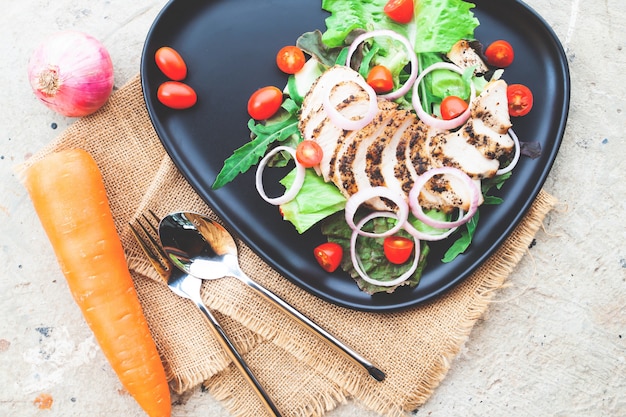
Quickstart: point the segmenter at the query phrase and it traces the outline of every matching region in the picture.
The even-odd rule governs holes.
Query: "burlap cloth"
[[[402,416],[423,404],[444,377],[475,323],[485,311],[494,294],[526,251],[543,219],[556,203],[554,198],[542,191],[525,218],[501,248],[469,278],[437,300],[406,311],[381,314],[358,312],[326,303],[298,288],[269,267],[243,244],[239,242],[242,269],[384,370],[388,376],[384,382],[377,382],[362,369],[304,330],[234,278],[204,282],[203,300],[213,310],[279,408],[285,416],[320,416],[350,398],[384,416]],[[265,413],[258,400],[214,340],[201,315],[191,303],[174,295],[154,272],[129,232],[128,223],[149,207],[160,215],[179,210],[197,211],[215,217],[210,208],[202,202],[178,171],[164,150],[152,126],[143,101],[139,75],[126,85],[114,93],[107,105],[93,115],[78,120],[54,141],[31,158],[27,165],[53,151],[68,148],[83,148],[92,154],[102,171],[116,222],[124,245],[137,290],[174,391],[179,393],[202,384],[235,416],[261,416]]]

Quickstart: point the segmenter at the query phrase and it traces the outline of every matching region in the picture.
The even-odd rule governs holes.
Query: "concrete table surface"
[[[626,193],[626,133],[626,5],[620,0],[527,0],[553,28],[566,49],[571,71],[572,98],[569,122],[561,150],[544,188],[562,202],[547,218],[533,245],[463,346],[450,371],[429,401],[417,411],[417,416],[626,416]],[[144,415],[134,401],[126,394],[101,353],[70,295],[26,192],[13,173],[13,166],[41,149],[75,120],[54,114],[34,98],[26,79],[26,64],[36,45],[49,34],[62,29],[80,29],[103,41],[114,61],[116,86],[121,86],[139,71],[140,52],[149,27],[166,0],[125,1],[47,0],[4,1],[0,18],[0,71],[4,88],[0,100],[0,416],[25,416]],[[175,400],[173,416],[228,416],[226,411],[210,395],[198,389]],[[350,402],[328,413],[329,417],[376,416]],[[48,394],[55,400],[49,410],[40,410],[34,402],[39,394]]]

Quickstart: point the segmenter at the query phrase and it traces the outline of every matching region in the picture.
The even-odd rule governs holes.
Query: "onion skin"
[[[34,52],[28,64],[28,75],[30,84],[37,98],[53,111],[68,117],[82,117],[93,113],[103,106],[111,95],[114,83],[114,74],[112,60],[106,48],[95,38],[87,34],[76,31],[63,31],[52,36],[41,43]]]

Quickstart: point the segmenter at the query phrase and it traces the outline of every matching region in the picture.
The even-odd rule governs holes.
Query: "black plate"
[[[507,82],[527,84],[534,91],[535,105],[530,115],[514,120],[514,128],[521,140],[541,142],[543,155],[537,160],[523,159],[501,192],[505,202],[501,206],[481,208],[481,217],[474,241],[467,253],[448,264],[441,264],[441,246],[433,244],[428,266],[418,288],[401,288],[392,294],[368,295],[360,291],[352,279],[342,271],[325,275],[313,258],[312,249],[324,240],[317,227],[300,236],[288,222],[282,220],[276,208],[264,202],[256,193],[254,187],[254,169],[219,190],[212,190],[211,186],[225,159],[248,139],[246,104],[249,96],[256,89],[266,85],[285,86],[286,78],[275,66],[275,54],[281,46],[294,43],[301,33],[317,29],[324,30],[327,13],[321,10],[321,0],[222,0],[198,2],[175,0],[167,4],[156,19],[147,37],[141,64],[142,85],[149,114],[156,130],[170,156],[197,192],[221,217],[225,223],[271,265],[297,285],[323,299],[345,307],[368,311],[388,311],[410,307],[438,296],[465,278],[493,253],[521,219],[542,187],[555,158],[563,136],[568,112],[570,88],[568,66],[561,44],[545,21],[522,2],[510,0],[477,0],[474,11],[481,23],[475,34],[484,46],[497,39],[507,39],[516,49],[515,63],[504,73]],[[153,58],[156,50],[165,44],[179,51],[188,64],[189,74],[185,81],[198,92],[198,103],[190,109],[182,111],[169,110],[156,100],[156,89],[167,78],[157,69]]]

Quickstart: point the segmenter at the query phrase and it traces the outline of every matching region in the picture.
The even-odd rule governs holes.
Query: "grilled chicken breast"
[[[378,112],[372,121],[361,129],[352,131],[340,129],[332,122],[324,108],[324,95],[328,95],[330,103],[346,118],[357,118],[366,113],[369,106],[369,96],[359,84],[363,82],[358,73],[345,66],[334,66],[321,75],[304,99],[299,125],[303,138],[317,141],[325,153],[319,167],[325,181],[334,183],[346,197],[368,187],[386,186],[407,196],[417,177],[431,168],[449,166],[461,169],[477,181],[494,176],[502,159],[506,159],[513,151],[514,143],[507,133],[510,126],[506,96],[506,84],[503,80],[491,83],[472,104],[470,119],[456,131],[445,131],[432,128],[417,118],[413,112],[401,109],[393,102],[378,99]],[[449,212],[457,208],[468,209],[471,196],[454,176],[434,177],[423,189],[419,198],[423,207]],[[366,203],[375,210],[394,210],[385,199],[374,198]]]

